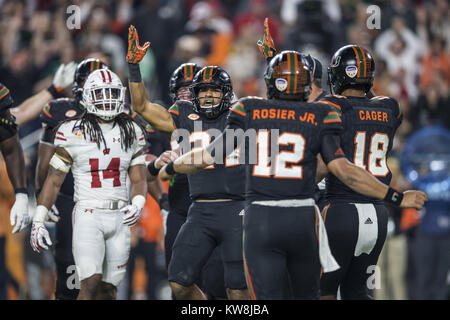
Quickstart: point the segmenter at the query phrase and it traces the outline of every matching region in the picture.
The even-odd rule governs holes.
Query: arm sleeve
[[[341,119],[342,113],[338,113],[340,112],[332,107],[333,106],[328,105],[324,105],[324,110],[325,114],[322,120],[321,127],[321,137],[328,134],[338,134],[338,135],[342,132],[343,128]]]
[[[54,145],[55,133],[53,129],[44,123],[43,124],[43,132],[40,141],[44,143]]]
[[[340,138],[338,134],[336,133],[326,133],[326,134],[322,136],[321,143],[321,148],[320,152],[323,160],[325,164],[327,164],[333,160],[344,157],[346,156],[340,146]]]

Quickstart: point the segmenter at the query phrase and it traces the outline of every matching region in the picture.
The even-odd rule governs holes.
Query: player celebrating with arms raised
[[[76,203],[73,215],[73,253],[81,283],[78,299],[113,299],[117,287],[123,279],[130,249],[130,226],[135,224],[145,203],[147,189],[146,184],[145,163],[142,149],[145,143],[144,131],[130,116],[122,112],[125,98],[125,89],[117,75],[108,70],[100,69],[91,73],[84,84],[83,93],[83,102],[87,110],[80,118],[64,122],[57,130],[55,139],[56,151],[50,161],[49,171],[38,200],[38,205],[32,226],[31,245],[35,251],[47,249],[51,242],[44,224],[48,211],[53,204],[68,171],[72,168],[75,190],[74,199]],[[131,191],[128,195],[127,173],[131,183]]]

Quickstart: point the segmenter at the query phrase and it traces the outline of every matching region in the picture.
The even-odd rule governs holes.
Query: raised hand
[[[271,58],[275,55],[276,51],[273,40],[270,34],[268,22],[268,18],[265,18],[264,25],[264,35],[262,40],[258,40],[257,43],[259,49],[261,53],[265,56],[266,60],[270,61]]]
[[[146,42],[143,46],[139,46],[139,41],[138,34],[136,28],[132,25],[130,25],[128,35],[128,47],[126,59],[127,62],[133,64],[137,64],[142,60],[146,53],[147,49],[150,45],[150,42]]]

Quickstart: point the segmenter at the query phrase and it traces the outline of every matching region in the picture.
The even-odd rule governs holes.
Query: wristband
[[[136,195],[132,200],[131,202],[132,204],[137,206],[140,210],[141,209],[144,207],[146,200],[146,198],[142,195]]]
[[[16,194],[21,193],[28,194],[28,193],[26,188],[18,188],[14,189],[14,190]]]
[[[165,169],[165,170],[168,175],[172,175],[176,174],[176,171],[174,169],[174,163],[173,161],[169,163],[168,163]]]
[[[36,208],[35,214],[33,218],[33,222],[45,222],[47,219],[48,210],[45,206],[41,205],[38,205]]]
[[[147,168],[149,172],[152,176],[158,176],[160,169],[157,169],[155,166],[155,161],[157,160],[152,160],[154,161],[151,161],[147,167]]]
[[[390,186],[386,195],[383,200],[389,203],[393,204],[397,206],[400,206],[401,203],[404,195],[403,194],[403,193],[396,190],[391,187]]]
[[[139,64],[134,64],[128,63],[129,79],[130,82],[140,82],[142,81]]]
[[[63,97],[62,93],[61,95],[62,89],[60,90],[58,90],[53,84],[51,85],[47,88],[47,90],[53,97],[54,98],[56,99],[57,98]]]

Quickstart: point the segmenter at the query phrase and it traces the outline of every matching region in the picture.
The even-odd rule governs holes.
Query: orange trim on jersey
[[[232,108],[231,111],[235,112],[240,115],[245,117],[246,115],[246,114],[240,111],[235,108]]]
[[[52,116],[47,110],[43,109],[43,113],[45,114],[50,118],[54,118]]]
[[[0,95],[0,99],[1,99],[9,93],[9,92],[8,88],[7,90],[1,97]]]
[[[246,262],[245,253],[243,253],[243,258],[245,273],[248,284],[249,290],[250,288],[251,299],[253,300],[257,300],[256,297],[253,287],[253,286],[250,275],[248,269],[247,263]]]
[[[328,120],[324,120],[323,123],[328,123],[343,122],[339,119],[332,119]]]
[[[338,105],[329,101],[325,100],[319,100],[318,102],[326,103],[332,105],[336,107],[340,110],[341,110],[341,107]]]
[[[331,205],[332,204],[329,204],[323,209],[322,214],[323,221],[325,224],[327,213],[328,210]]]
[[[169,108],[169,113],[172,113],[176,115],[179,115],[179,111],[174,110],[170,110]]]

